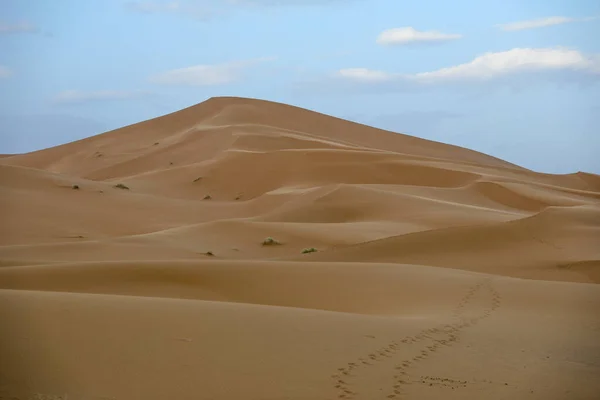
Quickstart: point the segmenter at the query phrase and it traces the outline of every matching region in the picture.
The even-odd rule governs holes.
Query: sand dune
[[[306,257],[293,256],[298,260],[373,262],[384,262],[432,265],[512,276],[550,280],[561,280],[599,283],[597,272],[583,273],[569,268],[572,263],[596,263],[600,261],[600,247],[597,242],[600,235],[600,210],[596,207],[572,207],[568,209],[549,208],[533,216],[513,221],[437,229],[397,236],[326,251]]]
[[[26,154],[0,156],[1,224],[0,248],[0,399],[368,399],[597,399],[600,394],[600,316],[600,176],[582,172],[564,175],[540,174],[481,153],[361,125],[287,105],[243,98],[215,98],[178,112],[65,145]],[[262,243],[269,236],[276,243]]]

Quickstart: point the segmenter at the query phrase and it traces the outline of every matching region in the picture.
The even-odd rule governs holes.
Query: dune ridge
[[[177,112],[67,144],[25,154],[0,155],[0,205],[3,219],[0,247],[0,399],[302,399],[597,399],[600,394],[600,315],[600,176],[584,172],[560,175],[539,173],[472,150],[365,126],[293,106],[255,99],[218,97]]]

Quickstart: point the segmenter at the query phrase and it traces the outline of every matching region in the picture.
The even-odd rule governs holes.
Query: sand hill
[[[32,153],[0,157],[2,228],[0,237],[0,399],[254,399],[259,400],[342,399],[600,399],[600,176],[581,172],[568,175],[541,174],[471,150],[377,129],[283,104],[243,98],[213,98],[196,106],[86,139]]]

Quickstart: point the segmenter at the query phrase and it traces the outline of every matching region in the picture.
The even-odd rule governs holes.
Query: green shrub
[[[312,253],[313,252],[317,252],[317,249],[313,247],[314,248],[307,248],[302,251],[302,254]]]
[[[268,237],[262,242],[263,246],[274,245],[280,245],[281,243],[273,238],[272,237]]]

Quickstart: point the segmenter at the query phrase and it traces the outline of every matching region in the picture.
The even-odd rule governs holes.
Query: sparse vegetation
[[[171,165],[174,165],[174,163],[172,162],[168,163]]]
[[[235,198],[235,200],[240,200],[242,197],[241,193],[240,195],[239,193]]]
[[[72,184],[72,189],[77,190],[81,189],[80,188],[78,185],[74,184],[73,186]]]
[[[203,178],[201,177],[197,177],[196,180],[195,178],[193,182],[197,182],[201,180]]]
[[[205,254],[205,255],[210,256],[214,256],[214,253],[211,251],[207,251]]]
[[[46,394],[36,393],[34,394],[27,399],[30,400],[65,400],[69,397],[65,394],[66,395],[54,395]]]
[[[156,142],[155,141],[154,146],[159,145],[159,142]]]
[[[276,240],[269,236],[269,237],[264,240],[263,241],[263,246],[273,246],[281,244],[281,242],[277,240]]]
[[[207,200],[209,200],[213,198],[209,195],[207,195],[202,199]]]
[[[307,248],[302,251],[302,254],[313,253],[313,252],[317,252],[317,249],[313,247],[311,248]]]
[[[113,186],[116,188],[117,188],[125,190],[129,190],[129,187],[121,183],[119,183]]]
[[[267,237],[263,242],[263,246],[275,245],[279,245],[282,243],[278,241],[271,237]]]

